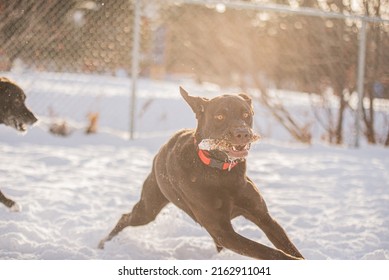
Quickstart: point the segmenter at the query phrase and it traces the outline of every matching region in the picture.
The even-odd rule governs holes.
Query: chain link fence
[[[389,144],[389,115],[387,104],[377,101],[389,99],[389,0],[363,1],[317,0],[239,1],[138,1],[141,9],[140,28],[139,75],[144,81],[190,79],[198,83],[213,83],[225,88],[237,88],[251,93],[256,100],[267,108],[270,115],[282,124],[293,137],[304,142],[310,142],[312,137],[312,122],[321,127],[323,138],[332,143],[344,143],[344,133],[354,132],[354,123],[345,123],[345,114],[356,114],[358,81],[358,55],[361,45],[361,34],[362,22],[366,23],[366,45],[363,80],[363,91],[367,100],[361,115],[362,130],[369,142]],[[100,125],[120,131],[126,131],[130,125],[131,79],[135,0],[94,1],[72,0],[67,1],[53,0],[0,0],[0,72],[16,79],[30,95],[35,111],[40,115],[49,118],[58,117],[80,123],[89,112],[100,112]],[[309,94],[313,117],[307,118],[304,112],[291,112],[283,101],[284,95],[278,93],[287,92],[304,92]],[[135,117],[136,130],[141,132],[142,122],[153,96],[138,96]],[[119,107],[112,108],[115,98],[121,100]],[[75,110],[75,104],[82,104],[84,111]],[[259,120],[260,129],[266,130]]]
[[[0,5],[0,13],[1,17],[0,26],[1,34],[2,68],[9,68],[17,60],[22,61],[28,68],[40,71],[86,73],[114,73],[119,68],[127,69],[130,62],[129,54],[132,46],[132,26],[133,6],[132,2],[127,0],[107,1],[79,1],[75,0],[63,1],[51,0],[47,1],[39,0],[35,1],[21,0],[1,0]]]

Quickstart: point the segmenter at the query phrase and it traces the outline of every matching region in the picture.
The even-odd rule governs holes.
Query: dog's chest
[[[194,143],[193,135],[181,133],[184,135],[178,134],[176,139],[174,138],[166,145],[161,149],[157,157],[154,171],[158,182],[163,192],[169,196],[173,195],[177,195],[187,193],[203,193],[206,195],[220,195],[226,192],[232,194],[239,189],[246,182],[245,169],[245,163],[241,162],[231,170],[223,170],[205,165],[198,156]]]
[[[243,173],[238,170],[226,171],[228,170],[221,170],[202,165],[203,164],[196,164],[196,168],[188,169],[185,174],[178,183],[180,184],[182,188],[195,191],[215,193],[222,193],[226,192],[231,193],[235,193],[245,182],[245,177]]]

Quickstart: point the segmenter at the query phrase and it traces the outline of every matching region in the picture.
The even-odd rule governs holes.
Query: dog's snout
[[[241,143],[245,143],[247,142],[251,139],[252,135],[252,130],[246,127],[240,127],[238,128],[233,129],[232,134],[233,137],[236,142],[240,144]]]
[[[33,124],[37,122],[38,120],[35,116],[35,115],[31,113],[30,119],[30,123]]]
[[[235,137],[239,139],[245,139],[249,138],[249,134],[247,130],[243,131],[240,131],[235,134]]]
[[[27,124],[33,124],[38,121],[37,120],[37,119],[33,113],[26,108],[25,109],[23,115],[22,113],[23,119],[23,121]]]

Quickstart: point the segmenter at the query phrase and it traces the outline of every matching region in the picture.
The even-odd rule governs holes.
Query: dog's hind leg
[[[129,226],[139,226],[147,224],[155,219],[159,213],[169,202],[162,193],[159,188],[153,173],[151,173],[144,182],[140,200],[137,202],[130,213],[123,214],[119,220],[116,225],[106,238],[100,241],[98,248],[103,249],[105,242],[110,240],[123,230],[125,228]]]

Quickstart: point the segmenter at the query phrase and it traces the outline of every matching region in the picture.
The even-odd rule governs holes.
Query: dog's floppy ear
[[[208,102],[208,99],[199,97],[196,97],[190,96],[188,92],[186,91],[181,87],[180,88],[180,92],[182,96],[185,100],[190,106],[196,115],[197,120],[199,117],[205,110],[206,103]]]

